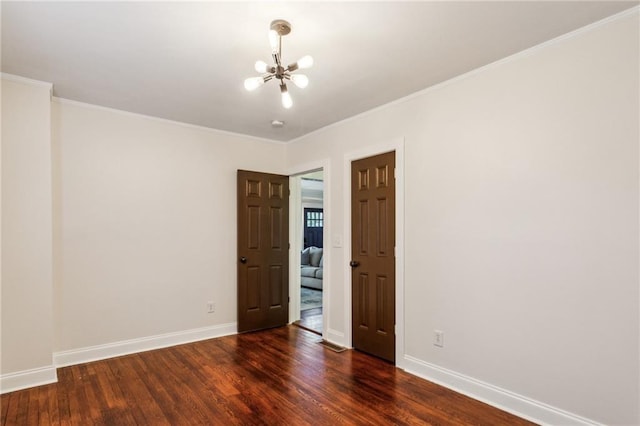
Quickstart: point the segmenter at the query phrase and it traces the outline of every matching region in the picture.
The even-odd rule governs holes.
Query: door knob
[[[360,262],[356,261],[352,261],[354,260],[350,261],[350,266],[356,268],[354,267],[358,267],[360,264]]]
[[[243,265],[244,264],[247,262],[247,258],[243,256],[241,258],[240,256],[240,261]]]

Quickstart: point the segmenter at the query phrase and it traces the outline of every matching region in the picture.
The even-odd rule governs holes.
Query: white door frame
[[[351,282],[351,268],[349,264],[351,256],[351,163],[357,160],[393,151],[396,153],[395,187],[396,192],[395,227],[396,240],[395,257],[395,284],[396,288],[395,327],[396,344],[395,353],[397,367],[404,368],[404,266],[404,165],[404,136],[387,142],[369,146],[356,151],[345,153],[344,158],[343,184],[344,190],[344,258],[342,267],[344,274],[344,307],[345,341],[347,346],[353,347],[352,336],[352,305]]]
[[[326,336],[330,317],[329,296],[332,288],[330,279],[331,263],[331,248],[327,243],[331,224],[330,203],[330,192],[331,184],[330,163],[329,159],[322,159],[300,165],[288,170],[291,194],[289,199],[290,204],[289,229],[290,240],[289,267],[289,295],[290,299],[289,310],[289,323],[300,319],[300,255],[302,248],[301,238],[302,228],[302,222],[301,175],[314,171],[322,169],[323,173],[323,208],[325,213],[323,217],[323,270],[323,292],[322,303],[323,325],[322,336]]]

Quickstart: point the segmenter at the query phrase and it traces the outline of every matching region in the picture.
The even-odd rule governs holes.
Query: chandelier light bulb
[[[291,79],[296,86],[303,89],[307,87],[309,83],[309,80],[307,76],[302,74],[291,74]]]
[[[288,109],[292,107],[293,103],[292,99],[289,93],[288,92],[284,92],[283,94],[282,92],[282,104],[284,108]]]
[[[268,72],[268,66],[266,62],[260,60],[256,62],[254,67],[257,72],[263,74]]]
[[[311,56],[307,55],[298,60],[297,63],[299,69],[304,69],[309,68],[314,64],[313,59]]]
[[[244,86],[247,91],[252,91],[256,89],[260,86],[265,82],[263,78],[264,77],[253,77],[251,78],[247,78],[244,82]]]
[[[279,34],[274,30],[270,30],[269,33],[269,40],[272,52],[272,53],[277,54],[279,49],[278,50],[279,44]]]
[[[292,99],[288,91],[286,84],[282,83],[280,86],[282,98],[282,103],[283,107],[287,109],[291,108],[293,104]]]

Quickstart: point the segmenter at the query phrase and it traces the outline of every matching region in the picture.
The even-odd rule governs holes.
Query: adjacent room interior
[[[300,275],[300,320],[294,323],[316,333],[322,335],[323,320],[322,309],[323,271],[324,243],[323,178],[322,171],[301,175],[302,225],[301,233],[302,237],[302,246]]]
[[[264,423],[304,422],[473,424],[640,425],[640,9],[638,1],[420,2],[1,2],[1,335],[0,384],[3,424],[29,424],[39,417],[53,422],[112,424]],[[244,315],[259,326],[243,332],[239,321]]]

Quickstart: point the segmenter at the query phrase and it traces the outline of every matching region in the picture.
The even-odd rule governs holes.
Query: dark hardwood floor
[[[301,317],[299,321],[294,322],[294,324],[307,330],[316,333],[314,334],[322,335],[323,322],[322,311],[322,307],[319,307],[301,311]]]
[[[261,332],[236,335],[58,369],[59,383],[6,394],[1,397],[2,425],[192,425],[196,424],[275,425],[395,424],[480,425],[530,425],[530,423],[487,405],[406,373],[383,361],[356,351],[336,353],[318,344],[319,336],[302,329],[290,326]]]

